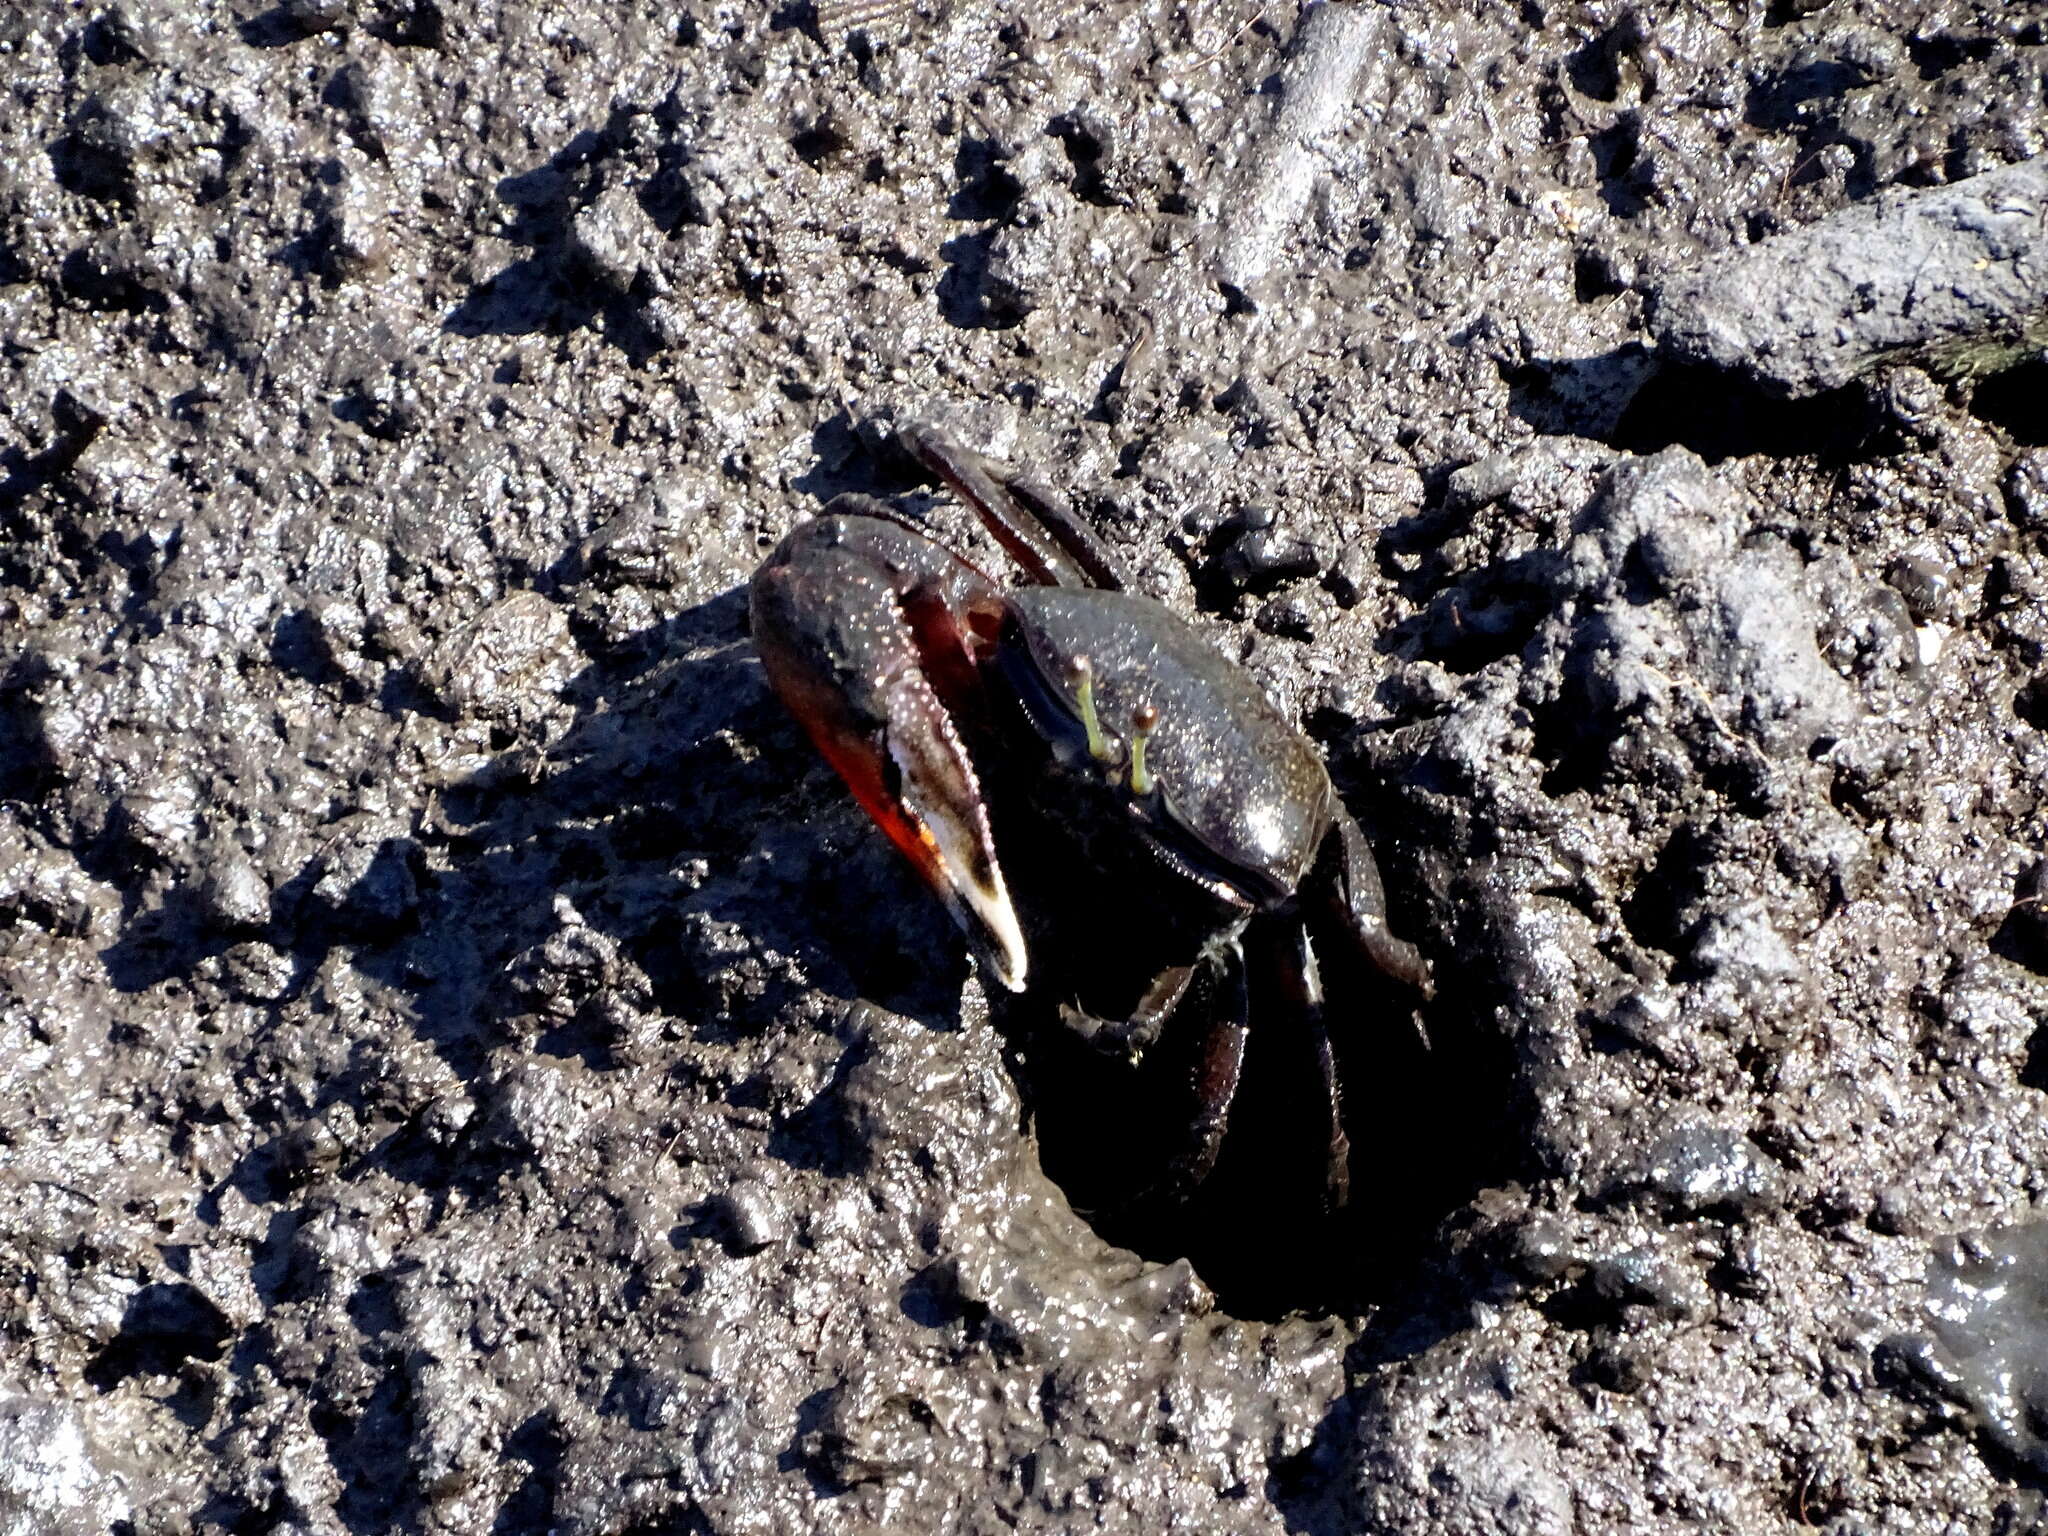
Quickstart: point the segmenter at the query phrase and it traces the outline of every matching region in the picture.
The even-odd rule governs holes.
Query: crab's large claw
[[[898,526],[866,516],[842,516],[829,514],[795,529],[757,573],[750,588],[751,624],[756,648],[776,692],[871,817],[941,897],[995,978],[1010,990],[1023,990],[1027,972],[1026,945],[1000,869],[975,771],[932,678],[958,678],[971,664],[957,614],[986,593],[980,574]]]

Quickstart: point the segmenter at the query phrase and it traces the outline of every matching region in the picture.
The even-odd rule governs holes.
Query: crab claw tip
[[[933,873],[933,881],[984,970],[1010,992],[1023,992],[1028,974],[1028,955],[1021,927],[998,868],[989,863],[977,869],[942,859]]]
[[[987,946],[989,967],[999,982],[1010,992],[1019,993],[1025,990],[1028,971],[1028,959],[1024,940],[1014,911],[1005,892],[999,889],[993,893],[999,900],[976,912],[990,942]]]

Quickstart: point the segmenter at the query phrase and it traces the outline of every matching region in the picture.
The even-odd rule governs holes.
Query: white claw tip
[[[972,933],[978,927],[987,967],[1004,988],[1014,993],[1024,992],[1027,983],[1028,959],[1025,943],[1017,917],[998,873],[992,890],[976,890],[971,885],[962,892],[976,922],[968,929]]]

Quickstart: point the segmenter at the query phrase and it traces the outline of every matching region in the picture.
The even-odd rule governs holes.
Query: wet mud
[[[1553,4],[607,5],[442,0],[26,4],[0,16],[0,1533],[1160,1532],[2023,1532],[2048,1521],[2043,1220],[2048,1157],[2048,364],[2042,357],[2048,8],[2032,1]],[[1172,1128],[1057,1033],[1057,1000],[992,1001],[948,922],[779,708],[747,643],[745,582],[792,525],[852,489],[990,553],[889,437],[915,415],[1059,482],[1149,593],[1190,618],[1309,732],[1379,855],[1394,921],[1439,979],[1421,1011],[1341,960],[1326,975],[1354,1150],[1347,1212],[1318,1213],[1286,1048],[1252,1076],[1214,1184],[1182,1211],[1119,1225],[1099,1193]],[[1869,306],[1817,275],[1854,257]]]

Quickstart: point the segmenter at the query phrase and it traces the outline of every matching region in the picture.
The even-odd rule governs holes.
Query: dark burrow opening
[[[2037,730],[2048,731],[2048,670],[2036,675],[2015,691],[2014,712],[2023,721]]]
[[[1047,973],[1026,997],[994,1007],[1046,1172],[1104,1239],[1162,1263],[1186,1256],[1231,1316],[1269,1321],[1294,1313],[1356,1313],[1399,1295],[1431,1253],[1433,1233],[1445,1217],[1512,1172],[1511,1061],[1501,1041],[1476,1027],[1487,1015],[1457,966],[1438,960],[1436,998],[1426,1005],[1326,934],[1317,953],[1349,1147],[1349,1202],[1329,1209],[1329,1113],[1314,1035],[1288,1001],[1277,972],[1250,959],[1249,1020],[1241,1077],[1214,1168],[1190,1193],[1159,1189],[1196,1113],[1192,1090],[1213,999],[1198,979],[1156,1040],[1137,1061],[1087,1040],[1060,1011],[1063,985]],[[1066,910],[1080,928],[1139,941],[1134,910],[1143,899],[1108,881],[1068,893]],[[1019,860],[1011,865],[1013,890],[1032,881]]]
[[[1986,378],[1975,387],[1971,407],[1977,416],[2002,428],[2022,447],[2048,446],[2048,354]]]
[[[1303,1097],[1321,1091],[1306,1052],[1282,1025],[1255,1016],[1242,1081],[1214,1172],[1186,1200],[1123,1203],[1178,1132],[1183,1097],[1172,1080],[1187,1058],[1167,1043],[1134,1068],[1110,1062],[1054,1020],[1019,1043],[1014,1066],[1033,1118],[1044,1168],[1102,1237],[1160,1263],[1186,1256],[1231,1316],[1269,1321],[1294,1313],[1357,1313],[1398,1293],[1425,1258],[1438,1223],[1498,1176],[1505,1156],[1505,1096],[1482,1048],[1436,1007],[1427,1048],[1405,1002],[1381,984],[1381,995],[1330,1021],[1343,1036],[1344,1123],[1350,1142],[1350,1201],[1335,1212],[1324,1209],[1325,1163],[1320,1117]]]
[[[1709,367],[1666,363],[1646,380],[1621,415],[1608,441],[1626,451],[1644,455],[1682,444],[1711,463],[1756,455],[1779,457],[1814,455],[1827,464],[1844,461],[1869,442],[1881,423],[1866,391],[1855,385],[1799,399],[1785,399],[1740,376]]]

